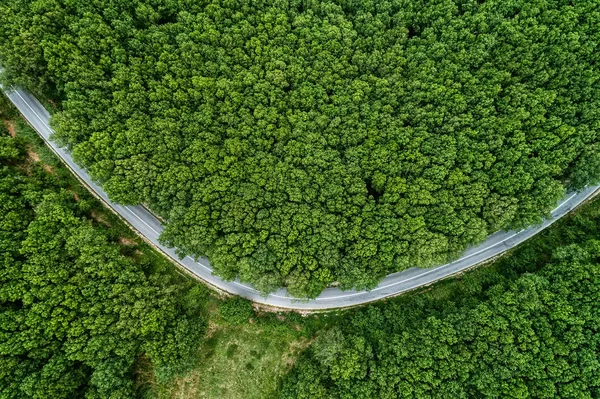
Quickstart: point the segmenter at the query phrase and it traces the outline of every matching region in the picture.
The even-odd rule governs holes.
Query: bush
[[[238,325],[247,323],[249,319],[255,315],[253,307],[251,302],[241,297],[233,297],[223,302],[219,307],[219,314],[223,320],[231,324]]]

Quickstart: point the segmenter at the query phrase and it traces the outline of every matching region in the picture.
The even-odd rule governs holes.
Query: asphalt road
[[[539,232],[580,204],[594,193],[600,186],[590,187],[578,193],[570,193],[557,207],[552,213],[552,218],[539,225],[520,231],[499,232],[492,235],[482,244],[469,248],[461,258],[451,263],[428,269],[414,268],[388,275],[377,287],[369,291],[343,291],[337,288],[327,288],[317,299],[303,300],[289,296],[284,289],[265,296],[247,284],[239,281],[225,281],[214,275],[208,259],[202,258],[196,262],[190,256],[180,260],[174,250],[158,243],[158,238],[164,227],[155,217],[142,206],[124,206],[110,201],[103,189],[92,181],[86,170],[75,163],[69,152],[57,146],[50,138],[53,132],[49,125],[50,115],[37,99],[24,90],[12,88],[4,91],[24,117],[54,151],[73,172],[92,192],[130,224],[143,238],[199,278],[213,286],[233,294],[237,294],[259,303],[276,307],[307,310],[329,309],[353,306],[396,295],[429,284],[477,265],[501,254]]]

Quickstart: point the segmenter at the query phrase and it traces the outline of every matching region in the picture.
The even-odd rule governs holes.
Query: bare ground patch
[[[40,158],[38,153],[34,151],[32,147],[28,144],[26,148],[27,150],[27,155],[30,160],[36,163],[41,163],[42,168],[48,173],[52,174],[56,173],[53,167],[47,164],[42,162]]]
[[[96,221],[106,226],[107,227],[111,227],[110,223],[105,219],[103,215],[102,215],[98,212],[96,210],[92,210],[90,213],[91,217]]]
[[[16,136],[15,126],[13,121],[9,120],[3,120],[3,123],[7,130],[8,130],[9,134],[12,138],[15,138]]]
[[[32,146],[27,146],[27,154],[29,158],[35,162],[40,162],[40,160],[39,155],[30,147]]]
[[[125,237],[120,237],[119,240],[119,244],[126,246],[134,246],[136,245],[135,241],[129,238]]]

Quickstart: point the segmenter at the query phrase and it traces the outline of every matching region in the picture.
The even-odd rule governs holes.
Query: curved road
[[[212,285],[227,292],[240,295],[258,303],[281,308],[313,310],[329,309],[353,306],[396,295],[429,284],[477,265],[501,254],[539,232],[580,204],[595,193],[600,186],[594,186],[577,193],[570,193],[552,212],[552,218],[539,225],[520,231],[499,232],[489,236],[487,240],[479,245],[468,249],[460,259],[444,265],[427,269],[413,268],[400,272],[391,274],[384,278],[377,287],[370,291],[343,291],[337,288],[327,288],[317,299],[305,300],[292,297],[283,289],[265,296],[247,284],[237,281],[225,281],[213,274],[208,260],[204,257],[195,262],[190,256],[180,260],[174,250],[159,244],[158,238],[163,229],[162,224],[142,206],[124,206],[110,201],[103,189],[92,181],[86,170],[77,165],[73,160],[70,153],[49,140],[53,132],[49,125],[50,115],[40,102],[25,90],[11,88],[4,92],[29,123],[72,171],[92,192],[124,219],[147,241],[199,278]]]

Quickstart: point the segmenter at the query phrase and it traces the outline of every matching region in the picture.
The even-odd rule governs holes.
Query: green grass
[[[243,324],[232,324],[222,317],[218,309],[224,302],[213,297],[209,303],[209,326],[206,340],[200,344],[197,362],[192,371],[164,384],[158,384],[153,380],[148,379],[144,380],[146,397],[166,399],[177,398],[253,399],[270,398],[275,395],[281,377],[289,371],[302,351],[310,345],[316,332],[335,322],[340,312],[305,316],[292,312],[257,312]],[[150,376],[149,370],[141,369],[140,375]]]
[[[242,326],[231,326],[223,325],[213,326],[211,335],[201,347],[198,363],[193,371],[185,376],[176,379],[167,385],[156,387],[156,395],[161,398],[207,398],[234,399],[243,398],[248,399],[271,398],[275,393],[279,379],[290,369],[299,353],[310,343],[309,339],[289,332],[272,330],[263,326],[250,324]]]

